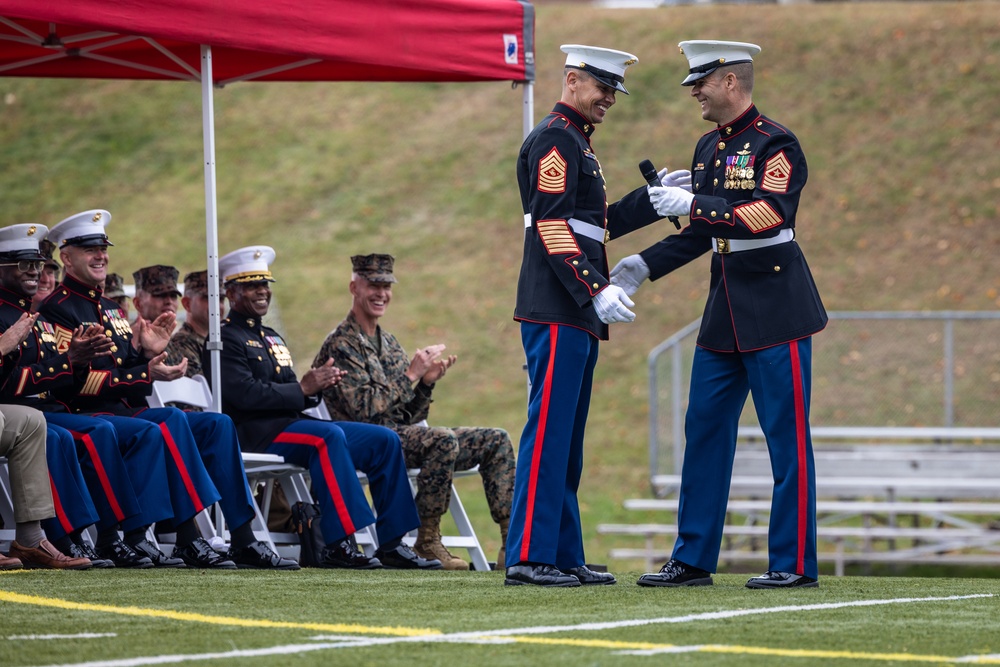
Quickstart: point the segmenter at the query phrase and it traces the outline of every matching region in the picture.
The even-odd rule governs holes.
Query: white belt
[[[605,229],[591,223],[574,218],[570,218],[567,222],[576,234],[589,238],[603,244],[607,242],[607,233]],[[525,228],[530,228],[532,224],[531,214],[524,214]]]
[[[789,242],[793,240],[794,236],[794,230],[786,228],[779,231],[776,236],[762,239],[736,239],[712,238],[713,249],[716,253],[725,254],[757,249],[770,246]]]

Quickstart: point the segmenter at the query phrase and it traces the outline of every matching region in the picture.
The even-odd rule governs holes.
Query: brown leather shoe
[[[10,556],[20,559],[26,569],[71,569],[78,570],[91,568],[92,564],[88,558],[72,558],[63,554],[50,542],[43,538],[37,548],[27,548],[20,545],[15,541],[11,541]]]
[[[23,564],[19,558],[5,556],[4,554],[0,553],[0,570],[14,570],[23,568]]]

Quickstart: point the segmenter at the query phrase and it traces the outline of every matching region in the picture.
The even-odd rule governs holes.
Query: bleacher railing
[[[860,434],[872,438],[928,437],[945,445],[953,435],[968,443],[970,435],[994,442],[1000,440],[1000,313],[989,311],[831,311],[829,326],[813,338],[811,424],[814,439],[819,436],[848,438]],[[650,478],[680,473],[684,446],[683,430],[693,356],[700,320],[694,320],[649,353]],[[760,432],[751,397],[741,416],[741,433]]]

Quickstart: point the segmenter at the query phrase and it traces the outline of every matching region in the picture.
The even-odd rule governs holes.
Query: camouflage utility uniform
[[[421,518],[442,516],[449,507],[453,470],[469,470],[478,464],[492,518],[497,523],[505,522],[510,516],[515,465],[512,443],[506,431],[498,428],[464,427],[429,427],[421,423],[427,418],[434,388],[417,381],[416,388],[405,375],[410,363],[409,357],[395,337],[378,326],[373,340],[366,336],[352,313],[327,337],[313,363],[314,368],[332,358],[337,367],[347,372],[340,382],[324,392],[324,400],[334,420],[359,421],[389,427],[400,436],[408,468],[420,468],[416,505]]]
[[[185,375],[191,377],[204,374],[201,361],[202,351],[206,338],[195,331],[188,322],[184,322],[178,331],[173,334],[166,348],[167,358],[165,362],[169,365],[178,365],[185,357],[188,361],[187,369]]]

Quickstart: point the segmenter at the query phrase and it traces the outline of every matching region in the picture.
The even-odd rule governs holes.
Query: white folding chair
[[[490,569],[489,562],[481,546],[454,484],[452,484],[449,510],[458,530],[458,535],[442,535],[442,544],[447,548],[467,549],[475,571],[486,571]],[[370,556],[377,547],[377,540],[373,527],[369,526],[365,531],[359,531],[356,536],[360,547],[364,544],[365,553]],[[302,412],[318,419],[330,420],[330,414],[323,400],[316,406]],[[421,469],[407,469],[408,479],[414,497],[417,492],[416,478]],[[478,474],[478,466],[466,471],[455,471],[454,477]],[[415,542],[417,533],[411,532],[403,539],[411,547]],[[365,475],[358,472],[359,479],[365,485],[368,481]],[[426,420],[419,424],[425,427],[428,425]]]
[[[9,549],[9,543],[15,539],[15,524],[13,503],[7,461],[5,457],[0,457],[0,516],[3,522],[3,527],[0,531],[0,544],[5,552]]]
[[[272,496],[274,480],[281,480],[289,502],[303,501],[312,502],[307,483],[303,476],[304,468],[285,462],[282,457],[275,454],[243,452],[242,456],[245,473],[252,489],[261,483],[264,487],[264,508],[259,507],[255,499],[254,506],[255,515],[251,525],[255,536],[283,555],[297,556],[299,544],[298,537],[291,533],[271,533],[268,528],[266,518]],[[202,374],[191,377],[183,377],[170,381],[153,381],[151,395],[147,397],[147,404],[152,408],[163,407],[169,403],[182,403],[211,411],[213,407],[211,390],[206,378]],[[196,522],[206,538],[217,536],[228,542],[228,533],[220,507],[216,504],[214,508],[214,520],[207,509],[196,517]]]
[[[170,403],[181,403],[194,406],[206,410],[212,410],[212,396],[210,387],[204,375],[197,375],[193,377],[181,377],[171,381],[153,381],[152,386],[152,393],[147,399],[147,404],[152,408],[161,408]]]

